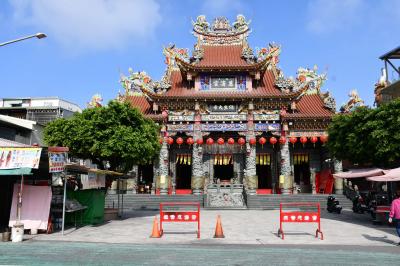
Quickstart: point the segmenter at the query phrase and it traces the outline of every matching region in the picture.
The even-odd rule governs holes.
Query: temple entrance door
[[[153,179],[153,164],[149,164],[147,165],[139,165],[138,168],[139,177],[138,182],[138,189],[137,193],[143,194],[144,193],[150,193],[151,191]]]
[[[179,194],[191,194],[191,181],[192,171],[191,158],[191,154],[177,154],[176,161],[176,193]]]
[[[214,158],[214,181],[218,180],[219,178],[220,182],[224,182],[229,183],[232,178],[234,178],[233,155],[215,155]]]
[[[311,193],[311,188],[310,177],[311,175],[310,171],[309,158],[308,154],[294,154],[294,184],[295,182],[298,188],[299,186],[301,194],[302,193]]]
[[[257,194],[272,194],[272,181],[271,160],[271,155],[266,153],[259,153],[261,154],[257,154],[256,161],[256,171],[258,178],[258,187]]]

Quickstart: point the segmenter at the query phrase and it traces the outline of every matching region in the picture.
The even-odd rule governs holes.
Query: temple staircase
[[[321,209],[326,209],[327,199],[329,195],[325,194],[294,194],[288,195],[274,194],[269,195],[247,195],[247,209],[261,209],[268,210],[279,209],[280,203],[284,203],[307,202],[315,203],[319,202],[321,206]],[[338,199],[341,206],[345,209],[352,209],[352,202],[346,196],[342,195],[338,195],[334,194],[337,200]]]
[[[203,195],[161,195],[139,194],[123,194],[123,207],[124,211],[143,210],[158,210],[160,202],[200,202],[200,205],[203,206]],[[117,208],[118,204],[118,194],[107,194],[105,201],[105,208]],[[122,193],[120,196],[120,206],[122,206]]]

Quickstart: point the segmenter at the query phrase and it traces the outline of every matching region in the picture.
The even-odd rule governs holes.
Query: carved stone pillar
[[[316,194],[316,169],[312,167],[310,167],[310,178],[311,188],[312,194]]]
[[[249,140],[255,137],[252,120],[251,123],[249,121],[248,126],[248,131],[246,137],[246,168],[244,172],[245,178],[245,186],[248,194],[256,194],[256,190],[258,187],[258,180],[256,170],[256,145],[250,145]]]
[[[334,183],[335,193],[338,194],[343,194],[343,179],[339,178],[335,178]],[[340,161],[335,159],[333,160],[334,166],[334,173],[338,173],[343,171],[342,165],[342,161]]]
[[[204,183],[205,179],[203,165],[203,150],[202,146],[197,144],[197,140],[202,138],[202,134],[201,131],[196,130],[193,135],[194,142],[193,146],[192,155],[192,169],[191,186],[193,194],[197,195],[201,194],[204,188]]]
[[[292,169],[290,159],[290,157],[289,144],[287,139],[286,141],[282,146],[280,154],[281,154],[281,162],[280,160],[281,168],[281,176],[279,181],[281,186],[282,190],[281,189],[282,194],[290,194],[290,193],[292,186],[292,178],[293,180],[292,173]]]
[[[160,195],[166,195],[168,194],[169,182],[169,152],[167,143],[164,141],[161,148],[159,156],[159,174],[157,177],[157,186],[160,190]]]

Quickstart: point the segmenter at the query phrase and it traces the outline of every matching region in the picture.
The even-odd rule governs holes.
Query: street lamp
[[[44,33],[35,33],[37,34],[27,36],[13,40],[2,43],[0,43],[0,46],[4,46],[9,44],[21,41],[28,39],[33,38],[35,37],[39,39],[45,38],[48,36]]]

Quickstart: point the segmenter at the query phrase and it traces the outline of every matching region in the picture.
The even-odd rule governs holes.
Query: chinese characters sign
[[[193,124],[170,124],[167,126],[168,130],[168,131],[177,132],[193,131]]]
[[[67,161],[68,152],[50,152],[48,153],[49,159],[49,172],[53,173],[58,172],[62,172]]]
[[[237,110],[237,105],[231,104],[223,104],[225,105],[219,104],[214,104],[209,106],[209,110],[212,112],[236,112]]]
[[[4,148],[0,148],[0,169],[6,169],[27,168],[31,168],[38,169],[39,165],[40,157],[42,148],[6,148],[2,147]]]
[[[202,131],[246,131],[247,129],[247,124],[233,123],[229,123],[231,124],[202,124]]]
[[[278,123],[273,123],[265,124],[257,123],[255,124],[254,125],[254,130],[257,131],[280,131],[280,124]]]
[[[243,121],[247,120],[247,116],[244,114],[213,114],[209,115],[201,115],[201,119],[204,121]]]

